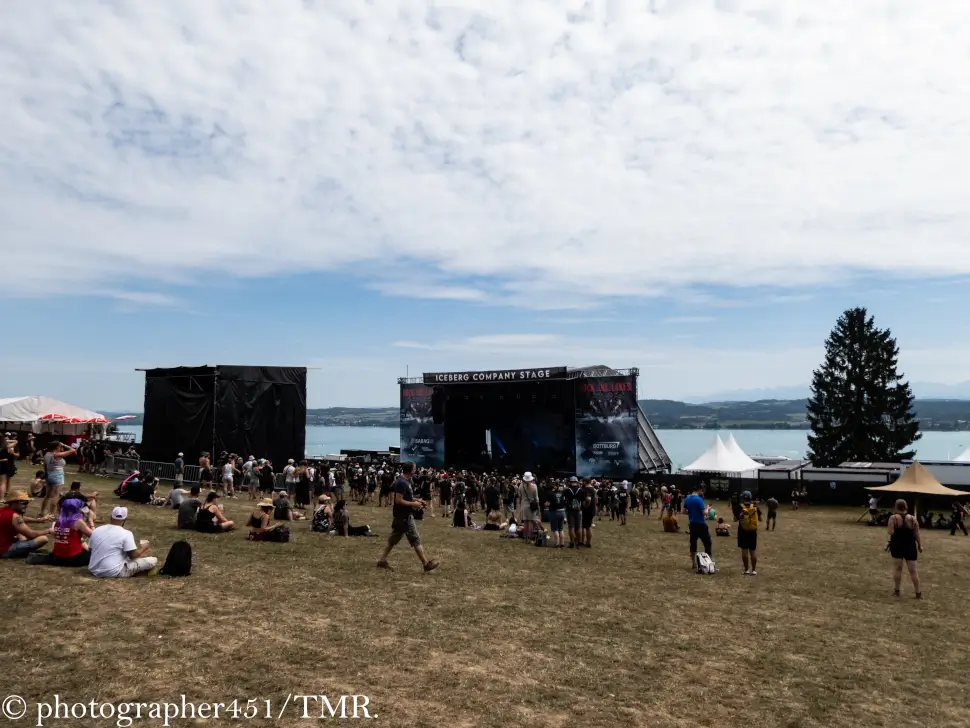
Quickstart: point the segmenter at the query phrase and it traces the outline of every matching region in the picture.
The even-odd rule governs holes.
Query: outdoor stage
[[[593,477],[632,478],[638,473],[670,472],[670,460],[637,403],[637,369],[617,370],[602,366],[572,369],[565,367],[493,371],[426,373],[420,378],[400,379],[401,399],[400,419],[401,461],[411,461],[420,466],[515,472],[557,473]]]

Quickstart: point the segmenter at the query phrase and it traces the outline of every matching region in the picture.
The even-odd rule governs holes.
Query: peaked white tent
[[[739,459],[739,462],[744,462],[748,464],[745,470],[755,470],[760,469],[763,465],[749,457],[743,450],[737,442],[732,433],[729,433],[728,440],[724,443],[730,453]]]
[[[701,472],[735,474],[742,475],[758,468],[750,466],[752,462],[738,447],[738,452],[733,452],[724,444],[719,435],[715,435],[714,441],[709,449],[691,464],[680,469],[684,472]]]
[[[105,424],[110,421],[101,414],[88,410],[45,396],[27,396],[4,399],[0,399],[0,426],[4,429],[31,430],[37,433],[44,432],[60,432],[70,434],[77,434],[86,426],[92,424]]]
[[[970,446],[966,450],[956,457],[954,459],[955,462],[970,462]]]

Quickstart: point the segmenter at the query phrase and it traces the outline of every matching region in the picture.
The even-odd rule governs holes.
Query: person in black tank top
[[[902,575],[902,570],[905,563],[914,587],[916,599],[921,599],[920,582],[917,567],[918,552],[922,552],[921,539],[917,519],[908,513],[908,507],[905,500],[899,499],[895,503],[896,511],[890,519],[888,527],[889,540],[888,549],[894,561],[894,596],[899,597]]]
[[[218,494],[214,491],[210,491],[207,496],[205,504],[197,511],[195,521],[195,528],[198,532],[207,533],[224,533],[234,528],[234,523],[226,518],[222,513],[219,507],[218,500]]]

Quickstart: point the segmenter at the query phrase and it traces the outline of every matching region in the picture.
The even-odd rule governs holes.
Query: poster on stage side
[[[400,462],[412,462],[419,467],[444,467],[445,459],[444,425],[434,423],[432,411],[432,388],[422,384],[402,384],[400,402]]]
[[[628,375],[577,379],[575,385],[576,417],[576,468],[578,477],[621,478],[631,478],[637,472],[637,410],[635,377]]]

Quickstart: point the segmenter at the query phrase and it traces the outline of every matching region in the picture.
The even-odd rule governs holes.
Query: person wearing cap
[[[575,549],[582,543],[582,506],[583,494],[577,476],[571,476],[563,492],[566,510],[567,529],[569,534],[569,549]]]
[[[111,512],[110,523],[95,528],[89,540],[90,555],[89,570],[92,576],[103,578],[128,578],[151,571],[157,566],[157,558],[147,555],[150,545],[146,539],[136,543],[133,533],[124,527],[128,516],[128,508],[116,505]]]
[[[759,524],[761,517],[761,511],[753,502],[753,497],[751,491],[744,491],[741,495],[741,507],[740,514],[737,519],[739,523],[738,536],[738,547],[741,549],[745,575],[757,576],[757,557],[756,553]]]
[[[175,478],[176,487],[180,487],[184,479],[184,467],[185,469],[184,454],[181,451],[174,462]]]
[[[27,524],[49,523],[51,519],[48,515],[40,518],[29,518],[24,516],[31,498],[25,491],[15,490],[7,494],[5,507],[0,508],[0,559],[24,558],[30,553],[38,550],[47,544],[49,535],[53,532],[52,528],[36,531],[29,528]]]

